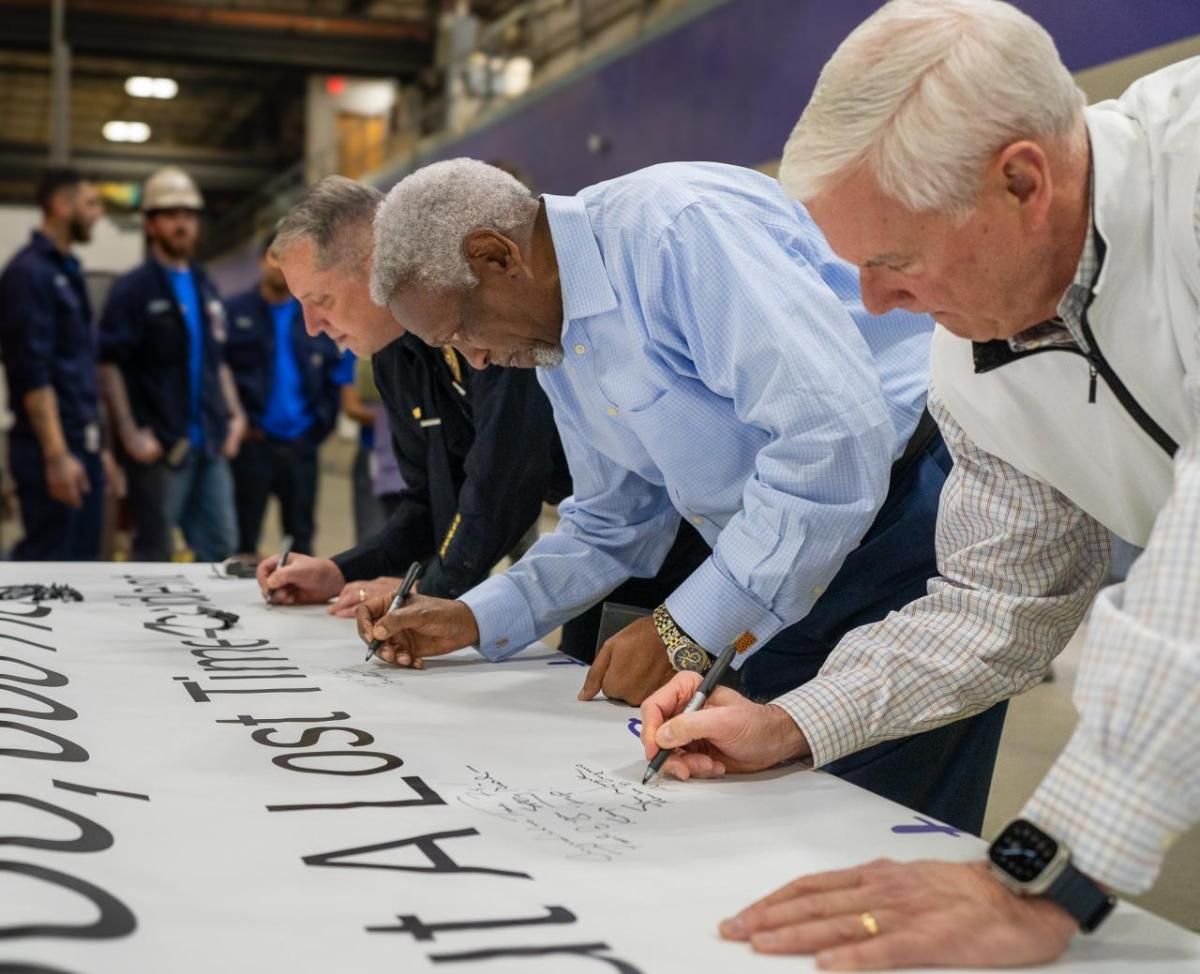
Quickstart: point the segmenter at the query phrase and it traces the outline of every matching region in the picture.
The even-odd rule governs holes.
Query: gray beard
[[[535,367],[549,369],[555,369],[563,364],[564,356],[564,351],[561,345],[538,345],[533,348],[532,355]]]

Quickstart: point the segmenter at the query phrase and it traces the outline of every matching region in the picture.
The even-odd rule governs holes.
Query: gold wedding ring
[[[880,931],[878,922],[871,912],[864,912],[860,914],[860,921],[868,936],[873,937],[878,935]]]
[[[366,598],[366,591],[363,587],[358,590],[358,600],[360,603],[365,602]]]

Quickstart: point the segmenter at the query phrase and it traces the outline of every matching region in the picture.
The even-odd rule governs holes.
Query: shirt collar
[[[576,197],[546,196],[541,197],[545,206],[557,262],[563,305],[564,322],[594,316],[617,308],[618,303],[583,202]]]

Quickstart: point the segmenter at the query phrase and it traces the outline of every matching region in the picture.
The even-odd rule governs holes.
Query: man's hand
[[[152,431],[145,427],[135,428],[127,437],[122,437],[122,444],[127,454],[137,463],[147,465],[155,462],[163,456],[163,450],[162,446]]]
[[[83,504],[83,495],[89,492],[91,487],[86,471],[82,463],[69,451],[45,457],[45,475],[48,491],[52,499],[73,508],[81,508]]]
[[[117,463],[111,450],[106,448],[102,450],[100,455],[105,475],[108,495],[120,499],[125,498],[127,491],[127,481],[124,469]]]
[[[703,679],[697,672],[682,672],[642,703],[642,736],[647,761],[663,748],[684,748],[667,758],[662,770],[681,779],[719,777],[727,772],[746,773],[763,770],[791,758],[809,756],[810,749],[803,734],[785,710],[773,705],[756,704],[729,688],[717,687],[701,710],[688,714],[682,713]]]
[[[460,601],[412,595],[402,607],[391,613],[387,612],[395,589],[385,595],[370,599],[359,607],[356,614],[359,635],[367,645],[375,638],[385,640],[377,654],[384,661],[405,667],[424,668],[424,658],[445,654],[470,645],[477,645],[480,637],[477,622],[469,607]]]
[[[862,867],[801,877],[720,924],[720,933],[727,939],[748,941],[755,951],[777,954],[816,954],[817,966],[826,970],[869,970],[939,966],[963,967],[1024,966],[1049,962],[1063,953],[1078,925],[1066,912],[1046,899],[1017,897],[990,874],[985,863],[908,862],[878,860]],[[872,935],[864,922],[864,913],[873,917],[879,933]]]
[[[360,605],[370,600],[385,596],[389,601],[403,580],[385,576],[370,580],[347,582],[334,602],[327,611],[331,614],[343,618],[354,618]]]
[[[260,562],[256,571],[256,576],[264,597],[269,600],[274,596],[273,604],[282,605],[323,603],[336,596],[346,583],[339,567],[331,559],[320,559],[300,554],[293,554],[283,568],[277,568],[279,555],[272,555]]]
[[[236,456],[240,449],[241,444],[248,430],[247,420],[244,414],[237,413],[230,416],[228,424],[227,433],[222,446],[222,453],[225,458],[232,459]]]
[[[630,624],[604,643],[597,654],[578,696],[581,701],[592,700],[601,689],[607,698],[624,701],[636,706],[675,675],[664,644],[655,630],[652,617],[645,617]]]

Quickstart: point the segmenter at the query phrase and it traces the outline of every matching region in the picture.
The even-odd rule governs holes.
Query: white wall
[[[121,274],[142,262],[144,254],[140,220],[135,220],[131,227],[123,220],[120,226],[109,217],[104,217],[93,227],[93,240],[89,244],[78,246],[75,251],[82,262],[85,271],[108,271]],[[14,253],[28,241],[31,231],[42,223],[40,210],[34,206],[0,206],[0,266],[7,263]]]

